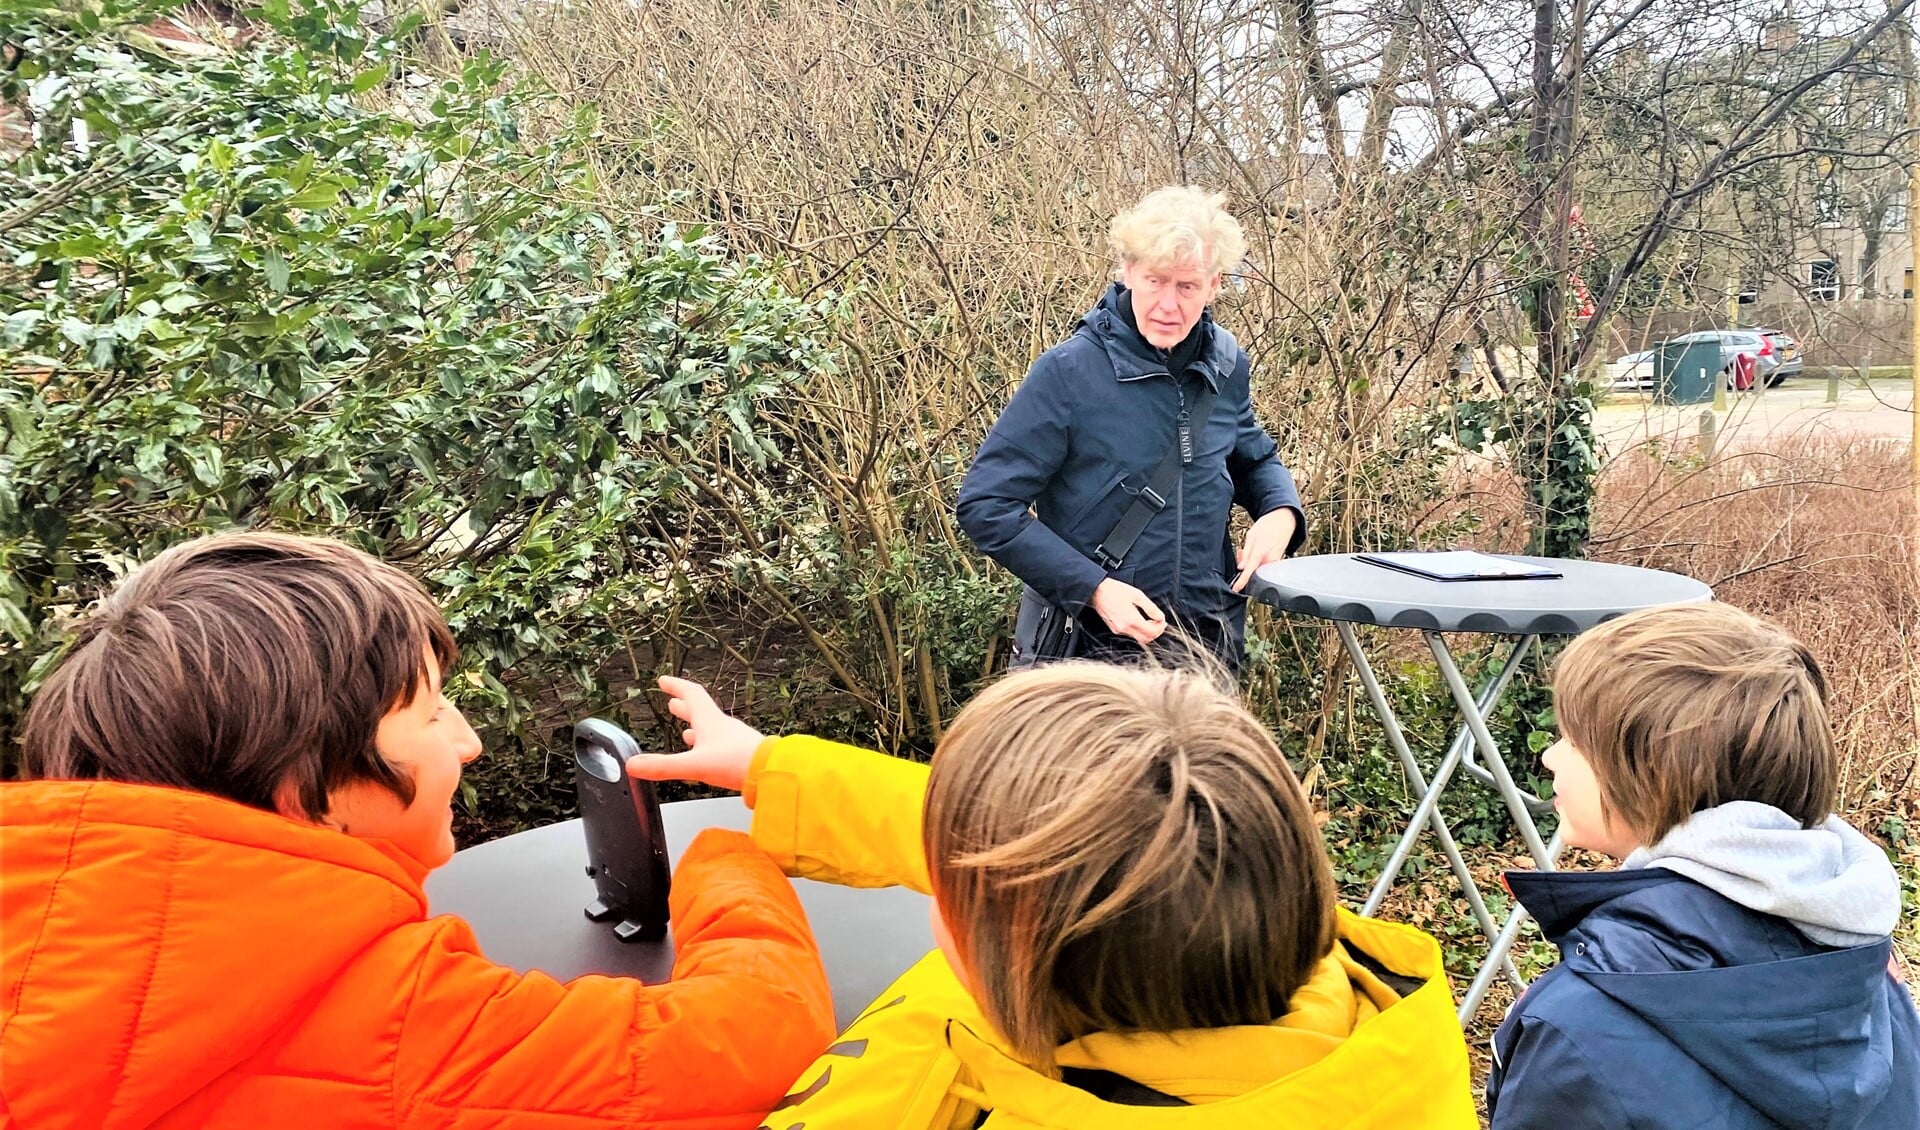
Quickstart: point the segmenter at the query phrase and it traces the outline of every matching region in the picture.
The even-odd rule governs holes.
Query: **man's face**
[[[1120,281],[1131,291],[1135,317],[1141,335],[1156,348],[1169,351],[1187,337],[1219,290],[1221,277],[1218,273],[1209,273],[1195,261],[1174,266],[1127,263],[1123,267]]]

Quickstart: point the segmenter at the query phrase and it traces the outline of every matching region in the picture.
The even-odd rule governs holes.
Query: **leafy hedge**
[[[108,0],[97,7],[5,0],[0,101],[30,115],[41,142],[0,164],[0,703],[0,737],[9,749],[21,704],[57,652],[73,612],[146,555],[201,532],[240,525],[335,533],[416,571],[435,590],[472,661],[454,689],[493,704],[485,713],[507,732],[530,734],[535,704],[600,695],[602,672],[673,580],[661,533],[675,532],[689,469],[754,468],[770,454],[756,418],[766,397],[828,369],[826,305],[789,296],[766,264],[729,261],[706,235],[591,207],[577,130],[553,144],[523,144],[517,127],[542,96],[504,83],[503,66],[483,55],[447,79],[407,71],[397,44],[412,27],[374,32],[351,0],[265,4],[244,48],[201,55],[175,53],[139,30],[173,5],[162,0]]]

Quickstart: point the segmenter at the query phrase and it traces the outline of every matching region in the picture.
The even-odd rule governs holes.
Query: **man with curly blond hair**
[[[1065,657],[1123,658],[1162,639],[1169,628],[1237,667],[1244,653],[1245,587],[1258,567],[1283,558],[1304,540],[1304,515],[1293,479],[1251,407],[1249,355],[1208,313],[1225,273],[1236,268],[1247,250],[1240,224],[1224,209],[1224,197],[1190,185],[1157,189],[1113,220],[1109,234],[1118,265],[1116,280],[1067,340],[1041,354],[979,450],[958,496],[958,521],[977,547],[1026,582],[1015,633],[1014,666]],[[1228,520],[1236,502],[1255,520],[1237,550],[1229,538]]]

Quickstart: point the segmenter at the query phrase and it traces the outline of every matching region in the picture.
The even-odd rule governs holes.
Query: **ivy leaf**
[[[11,637],[19,644],[29,644],[33,642],[34,633],[31,623],[19,605],[12,598],[0,597],[0,631]]]
[[[262,266],[270,288],[277,294],[284,294],[288,292],[290,277],[289,266],[284,256],[277,247],[269,247],[264,254]]]
[[[285,206],[291,209],[318,210],[329,208],[338,203],[341,193],[341,186],[331,179],[323,178],[311,183],[293,194],[284,201]]]

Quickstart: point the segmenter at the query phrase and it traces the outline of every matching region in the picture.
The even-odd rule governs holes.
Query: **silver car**
[[[1774,346],[1774,354],[1779,360],[1779,365],[1767,378],[1768,387],[1772,387],[1791,377],[1801,376],[1805,367],[1799,341],[1785,331],[1768,327],[1757,327],[1752,331],[1765,337]]]
[[[1754,357],[1754,377],[1772,387],[1788,376],[1800,371],[1803,363],[1797,355],[1796,342],[1791,371],[1784,371],[1781,352],[1769,335],[1778,331],[1750,330],[1707,330],[1681,335],[1659,345],[1718,342],[1720,349],[1720,375],[1729,388],[1739,388],[1738,358],[1743,354]],[[1659,346],[1654,349],[1627,354],[1615,360],[1612,376],[1613,387],[1617,389],[1650,389],[1654,387]]]

